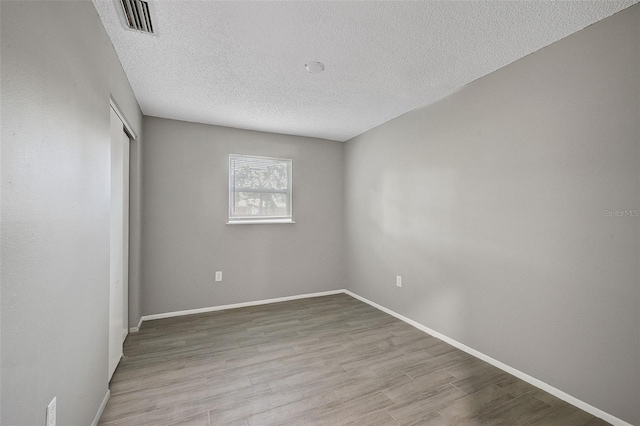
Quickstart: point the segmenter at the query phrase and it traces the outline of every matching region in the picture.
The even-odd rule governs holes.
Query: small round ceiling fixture
[[[319,73],[323,71],[325,67],[324,66],[321,62],[313,61],[306,64],[305,63],[305,67],[310,74],[315,74]]]

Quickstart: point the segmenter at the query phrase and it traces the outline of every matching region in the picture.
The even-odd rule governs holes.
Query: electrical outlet
[[[396,286],[398,287],[402,287],[402,277],[398,275],[396,277]]]
[[[216,271],[215,274],[215,281],[217,282],[221,282],[222,280],[222,271]]]
[[[47,407],[46,414],[46,421],[45,426],[56,426],[56,415],[57,410],[56,406],[57,402],[57,397],[54,397]]]

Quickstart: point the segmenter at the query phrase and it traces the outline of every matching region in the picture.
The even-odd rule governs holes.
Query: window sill
[[[226,222],[227,225],[254,224],[293,224],[296,222],[292,219],[245,219],[241,220],[235,220]]]

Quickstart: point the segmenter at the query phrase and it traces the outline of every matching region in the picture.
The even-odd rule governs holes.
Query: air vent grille
[[[148,2],[141,0],[120,0],[123,10],[125,23],[130,29],[153,34],[155,33],[152,21]]]

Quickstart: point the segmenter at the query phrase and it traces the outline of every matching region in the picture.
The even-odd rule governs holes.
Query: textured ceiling
[[[463,2],[459,1],[319,2],[304,1],[270,2],[151,0],[159,37],[125,30],[117,14],[115,0],[93,0],[120,59],[144,114],[161,117],[247,129],[324,138],[344,141],[417,107],[434,102],[470,82],[633,4],[639,0],[603,1],[517,1]],[[325,63],[325,70],[318,74],[308,74],[304,64],[311,60]]]

